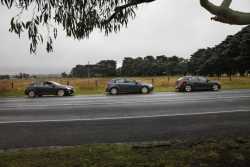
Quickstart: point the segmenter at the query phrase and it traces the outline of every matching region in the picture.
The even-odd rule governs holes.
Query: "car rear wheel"
[[[61,97],[65,95],[65,91],[63,90],[59,90],[57,93],[57,95]]]
[[[118,93],[118,89],[116,88],[111,88],[110,92],[112,96],[113,95],[117,95]]]
[[[148,94],[149,93],[149,89],[147,87],[143,87],[141,90],[141,93],[144,94]]]
[[[31,91],[28,92],[28,96],[32,98],[33,98],[37,95],[36,94],[35,92],[31,90]]]
[[[186,85],[184,89],[185,89],[186,92],[191,92],[192,90],[192,86],[190,85]]]
[[[219,86],[216,84],[215,83],[212,87],[213,92],[214,91],[218,91],[219,90]]]

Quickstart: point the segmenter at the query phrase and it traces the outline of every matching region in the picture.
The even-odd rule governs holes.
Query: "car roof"
[[[187,80],[188,80],[192,78],[197,78],[201,77],[204,78],[208,78],[204,76],[184,76],[182,77],[181,77],[177,80],[184,80],[182,79]]]
[[[122,80],[125,80],[127,78],[115,78],[110,81]]]
[[[132,81],[134,79],[122,78],[115,78],[110,81],[111,82],[115,82],[119,80],[127,80]]]
[[[42,84],[47,83],[56,84],[60,84],[54,81],[35,81],[30,84]]]
[[[178,80],[187,79],[192,78],[192,76],[185,76],[178,78]]]

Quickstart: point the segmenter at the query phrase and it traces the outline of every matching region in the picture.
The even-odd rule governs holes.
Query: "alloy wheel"
[[[61,97],[64,96],[65,93],[64,90],[59,90],[57,93],[57,95]]]
[[[218,91],[219,88],[217,84],[213,85],[212,89],[214,90],[212,91]]]
[[[141,91],[143,94],[147,94],[149,91],[147,87],[143,87]]]
[[[118,89],[116,88],[112,88],[110,91],[111,94],[113,95],[117,95],[118,93]]]
[[[192,91],[192,87],[190,85],[186,85],[185,88],[186,93],[187,92],[191,92]]]
[[[29,91],[28,96],[32,98],[36,96],[34,95],[36,95],[34,91]]]

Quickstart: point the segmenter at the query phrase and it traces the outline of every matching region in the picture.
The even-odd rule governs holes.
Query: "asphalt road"
[[[0,149],[46,146],[54,146],[77,145],[87,143],[109,143],[165,140],[177,138],[187,139],[192,138],[203,138],[215,136],[223,136],[248,135],[250,131],[250,90],[240,90],[238,91],[204,92],[184,93],[158,93],[146,95],[95,96],[52,97],[33,98],[0,98]]]

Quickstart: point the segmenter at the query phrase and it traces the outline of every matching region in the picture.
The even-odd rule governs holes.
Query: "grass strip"
[[[250,167],[250,137],[238,137],[236,138],[210,139],[199,141],[180,141],[180,140],[150,143],[128,144],[101,144],[85,145],[72,147],[50,148],[42,148],[26,149],[2,151],[0,154],[0,167]]]

